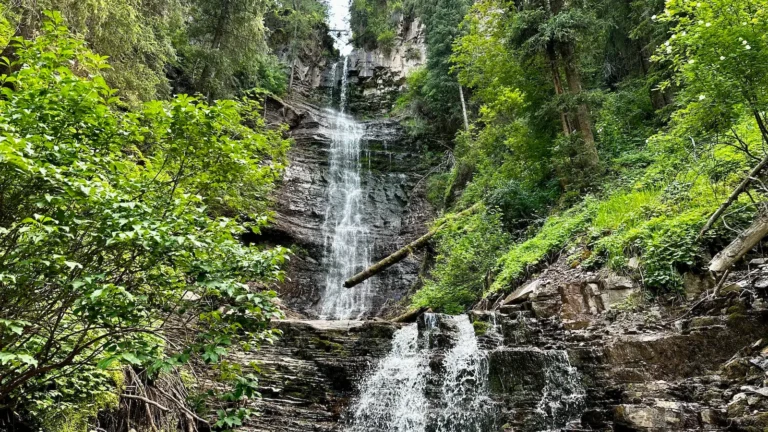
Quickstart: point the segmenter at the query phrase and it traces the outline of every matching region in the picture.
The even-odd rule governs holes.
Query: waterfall
[[[418,329],[415,323],[399,329],[395,335],[390,353],[380,361],[376,369],[361,385],[361,395],[353,408],[353,424],[346,432],[369,432],[373,431],[390,432],[424,432],[427,421],[428,402],[425,393],[426,381],[429,370],[429,357],[418,346]]]
[[[557,430],[570,421],[583,410],[586,394],[581,384],[578,371],[571,365],[567,352],[560,350],[544,351],[543,367],[545,384],[542,396],[537,405],[536,410],[540,415],[547,430]]]
[[[345,113],[347,105],[348,87],[349,58],[348,56],[345,56],[343,62],[343,69],[341,81],[340,108],[341,113]]]
[[[344,113],[348,88],[348,58],[345,56],[342,76],[341,105],[338,111],[329,109],[325,111],[330,118],[330,142],[328,199],[323,227],[323,232],[326,252],[325,257],[325,290],[320,307],[320,316],[324,319],[344,319],[361,318],[368,312],[370,305],[371,287],[368,281],[350,289],[343,287],[343,282],[349,277],[369,266],[372,247],[368,227],[363,219],[364,193],[361,182],[360,154],[364,131],[363,126],[352,117]]]
[[[345,432],[368,432],[372,431],[395,432],[480,432],[492,430],[492,404],[488,396],[488,362],[485,353],[479,348],[472,325],[466,315],[455,317],[427,314],[424,319],[424,331],[420,336],[417,324],[412,324],[401,329],[396,333],[391,352],[377,366],[370,376],[362,382],[360,396],[352,407],[350,425]],[[453,346],[446,350],[431,343],[432,334],[443,332],[440,320],[445,320],[446,327],[451,329]],[[444,353],[440,370],[436,371],[430,368],[430,359]],[[439,388],[429,389],[430,383],[439,383]]]
[[[482,432],[487,431],[492,405],[488,395],[488,359],[485,353],[479,349],[473,326],[465,314],[455,318],[458,331],[454,347],[446,354],[443,364],[445,370],[443,376],[440,401],[441,408],[438,412],[437,425],[437,432]]]

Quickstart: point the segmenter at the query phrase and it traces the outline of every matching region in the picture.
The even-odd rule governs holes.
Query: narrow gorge
[[[0,369],[0,432],[768,432],[768,0],[79,0],[0,0]]]

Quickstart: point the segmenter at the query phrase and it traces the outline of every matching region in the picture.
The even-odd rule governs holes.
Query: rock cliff
[[[290,162],[281,185],[275,194],[276,210],[274,226],[266,231],[260,240],[266,239],[293,247],[295,253],[289,265],[287,281],[278,290],[287,307],[309,316],[317,316],[317,305],[324,291],[325,273],[323,263],[327,253],[328,232],[324,225],[328,202],[328,152],[330,144],[329,113],[316,106],[299,100],[280,101],[272,100],[266,109],[272,121],[282,121],[290,124],[294,145],[289,154]],[[425,163],[421,144],[409,138],[395,120],[362,121],[364,130],[361,159],[361,185],[364,191],[363,204],[363,220],[371,229],[372,259],[376,260],[400,248],[426,231],[426,225],[434,214],[424,195],[425,182],[421,181],[430,167]],[[370,316],[382,316],[390,311],[416,281],[422,258],[422,254],[415,254],[370,282],[374,296]]]
[[[614,275],[573,272],[567,279],[555,268],[534,280],[537,286],[522,297],[509,296],[498,301],[495,310],[475,310],[470,315],[478,341],[487,358],[488,394],[493,403],[494,420],[483,431],[601,430],[605,431],[764,430],[768,425],[768,394],[765,390],[768,371],[768,306],[750,287],[729,286],[719,298],[703,298],[673,307],[651,305],[632,311],[629,301],[603,302],[612,295],[607,291],[627,289],[638,293],[639,287],[625,288],[629,282]],[[247,357],[261,363],[265,373],[261,390],[266,398],[255,405],[264,413],[253,424],[256,431],[342,431],[347,425],[350,404],[360,397],[364,379],[390,351],[392,337],[400,326],[383,322],[308,322],[286,321],[277,324],[285,335],[276,346]],[[418,323],[420,346],[427,350],[429,370],[425,390],[431,409],[440,406],[442,376],[446,373],[444,359],[457,342],[455,326],[447,319],[429,323],[423,315]]]

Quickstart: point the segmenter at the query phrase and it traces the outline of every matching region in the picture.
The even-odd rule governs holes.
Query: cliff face
[[[309,316],[318,316],[317,307],[325,286],[326,269],[324,265],[329,245],[329,229],[324,226],[328,204],[330,129],[331,118],[328,112],[310,104],[295,101],[280,103],[273,101],[267,108],[268,115],[275,120],[280,119],[292,124],[291,134],[295,142],[290,154],[290,164],[280,187],[275,195],[276,207],[275,225],[264,234],[269,238],[286,245],[292,245],[296,254],[290,261],[287,280],[279,289],[280,296],[289,308]],[[365,224],[370,227],[369,239],[372,244],[372,261],[382,258],[423,234],[434,213],[424,197],[424,182],[420,182],[429,168],[424,162],[420,145],[407,137],[399,123],[391,120],[372,120],[361,123],[364,130],[361,157],[362,216]],[[371,280],[373,296],[370,316],[381,316],[391,309],[404,295],[416,281],[422,257],[418,253]]]
[[[288,308],[310,317],[318,316],[318,305],[325,287],[331,230],[327,227],[326,216],[329,211],[329,154],[332,139],[333,113],[319,107],[340,99],[342,76],[346,71],[347,110],[360,120],[376,115],[377,120],[361,120],[363,131],[360,158],[360,179],[362,192],[362,223],[369,228],[370,260],[375,262],[423,234],[434,214],[424,195],[426,183],[422,181],[430,167],[424,157],[425,151],[422,144],[409,137],[397,121],[386,117],[403,88],[407,73],[424,62],[424,49],[421,25],[417,22],[402,25],[399,43],[389,52],[355,50],[346,60],[341,60],[335,66],[327,65],[322,77],[315,72],[299,81],[304,88],[285,101],[269,100],[266,109],[268,120],[274,123],[287,123],[295,143],[289,155],[290,162],[281,185],[275,195],[276,213],[274,226],[266,231],[263,238],[285,245],[292,245],[295,252],[287,271],[288,279],[279,289],[280,297]],[[418,253],[371,280],[372,307],[368,316],[382,316],[392,311],[416,281],[423,256]]]
[[[768,392],[764,392],[768,367],[768,306],[749,288],[729,286],[721,296],[687,304],[694,307],[687,315],[655,305],[635,312],[625,310],[613,291],[639,290],[614,276],[576,273],[568,280],[552,271],[533,281],[526,294],[499,299],[494,311],[475,310],[470,315],[487,367],[487,393],[492,405],[478,405],[486,414],[472,421],[482,421],[482,432],[563,430],[638,431],[763,430],[768,424]],[[384,363],[394,350],[392,339],[403,326],[382,322],[309,322],[287,321],[276,324],[285,334],[276,345],[244,357],[243,362],[257,361],[265,373],[261,383],[264,400],[253,401],[263,414],[251,421],[249,430],[278,432],[309,431],[342,431],[350,426],[350,407],[365,396],[367,377]],[[446,409],[441,385],[451,373],[446,360],[455,346],[470,346],[459,336],[454,317],[420,317],[418,324],[418,345],[426,367],[424,391],[428,425]],[[457,386],[477,385],[477,376]],[[454,426],[442,430],[456,431],[473,430]],[[460,390],[466,397],[472,388]]]

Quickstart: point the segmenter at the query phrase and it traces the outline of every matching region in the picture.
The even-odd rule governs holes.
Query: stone
[[[523,302],[526,300],[540,288],[543,284],[542,280],[537,279],[517,289],[504,299],[503,305]]]
[[[638,287],[637,283],[630,278],[625,276],[621,276],[614,273],[608,273],[602,280],[603,288],[607,290],[623,290],[639,288]]]
[[[559,314],[561,308],[561,304],[559,300],[555,299],[549,299],[545,300],[539,301],[534,301],[530,304],[534,313],[537,318],[550,318],[555,316]]]
[[[764,289],[768,288],[768,278],[760,278],[753,283],[754,287],[760,289]]]
[[[712,276],[708,274],[698,275],[691,272],[687,272],[683,274],[683,287],[688,300],[692,300],[698,297],[703,292],[713,289],[717,283]]]
[[[700,414],[701,420],[704,425],[715,426],[721,425],[723,422],[723,412],[713,409],[709,408],[702,410]]]
[[[631,257],[628,262],[628,267],[631,269],[636,270],[640,268],[640,261],[638,257]]]
[[[702,317],[696,317],[692,318],[689,324],[688,329],[696,329],[704,327],[710,327],[720,325],[724,322],[721,316],[704,316]]]
[[[652,405],[648,406],[644,405],[636,405],[624,404],[617,407],[615,411],[615,421],[619,424],[632,430],[678,430],[690,428],[695,428],[699,426],[698,416],[681,402],[663,401],[655,401]]]
[[[768,264],[768,258],[755,258],[757,259],[752,259],[749,263],[750,266],[759,266]]]
[[[738,293],[742,291],[743,287],[740,283],[733,283],[725,285],[721,288],[719,294],[722,296],[726,295],[730,293]]]

